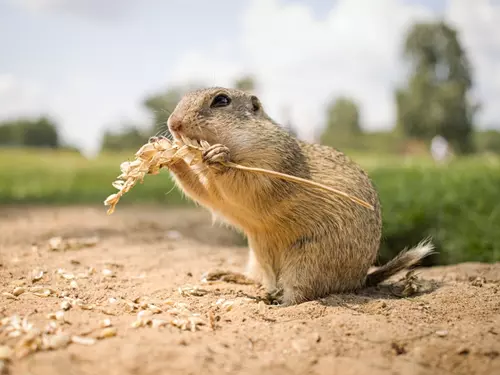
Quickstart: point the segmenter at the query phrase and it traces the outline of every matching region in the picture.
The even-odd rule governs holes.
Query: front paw
[[[202,157],[204,162],[210,166],[215,168],[221,171],[225,171],[228,167],[222,164],[230,161],[230,153],[229,149],[225,146],[220,144],[216,144],[211,146],[206,150],[203,153]]]

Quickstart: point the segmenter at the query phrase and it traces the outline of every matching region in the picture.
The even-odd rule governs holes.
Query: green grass
[[[117,191],[110,185],[120,173],[119,164],[128,159],[133,159],[133,152],[121,154],[107,155],[102,155],[95,159],[88,160],[76,153],[45,150],[41,151],[29,150],[0,150],[0,204],[38,203],[49,204],[101,204],[108,195]],[[144,184],[139,184],[130,192],[123,197],[119,204],[146,202],[161,202],[173,205],[186,204],[179,191],[175,189],[167,171],[162,171],[159,176],[147,176]]]
[[[456,160],[445,166],[437,166],[428,158],[403,158],[392,155],[371,155],[347,152],[351,157],[367,169],[379,192],[383,210],[384,232],[380,261],[386,262],[405,247],[414,245],[424,237],[431,236],[440,254],[432,259],[434,263],[447,264],[468,261],[500,262],[500,159],[496,157],[475,156]],[[14,150],[0,150],[0,204],[101,204],[108,195],[117,191],[110,185],[120,173],[119,166],[121,162],[133,158],[134,152],[102,155],[95,159],[88,160],[78,154],[66,151]],[[119,201],[120,206],[132,203],[161,203],[167,206],[191,205],[175,187],[167,171],[162,171],[159,176],[146,176],[144,184],[139,184]]]
[[[124,161],[133,159],[134,151],[119,153],[113,153],[103,154],[94,159],[89,160],[77,153],[69,151],[37,150],[28,149],[0,149],[0,204],[18,204],[22,203],[35,204],[101,204],[108,195],[117,191],[110,185],[120,173],[119,165]],[[174,185],[167,171],[163,170],[159,176],[146,176],[144,184],[139,184],[121,199],[120,204],[148,202],[161,202],[171,205],[188,204]],[[373,157],[369,155],[358,154],[353,157],[371,171],[377,167],[390,165],[407,167],[431,162],[418,159],[408,159],[404,162],[390,155]]]
[[[378,167],[372,171],[371,175],[379,191],[382,204],[384,227],[384,238],[381,254],[381,261],[385,262],[394,256],[405,247],[414,245],[424,237],[431,236],[439,252],[438,256],[434,257],[434,262],[442,264],[451,264],[467,261],[482,261],[487,262],[500,261],[500,171],[500,164],[496,161],[488,161],[474,158],[457,161],[447,166],[440,167],[425,165],[415,165],[408,168],[397,166]]]

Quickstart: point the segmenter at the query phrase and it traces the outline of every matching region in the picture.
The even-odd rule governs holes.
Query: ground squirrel
[[[375,285],[401,270],[413,265],[432,252],[433,246],[427,239],[408,251],[403,251],[395,258],[375,271],[367,273],[376,259],[381,240],[382,222],[378,195],[369,177],[360,167],[340,151],[324,145],[307,143],[296,138],[267,115],[257,96],[240,90],[216,87],[191,91],[180,100],[168,120],[168,129],[176,140],[183,136],[197,140],[204,140],[213,145],[203,153],[203,168],[194,169],[181,160],[169,166],[176,183],[187,196],[208,209],[217,217],[240,230],[247,236],[250,250],[247,268],[243,275],[264,287],[272,297],[282,305],[291,305],[324,297],[330,294],[351,291],[369,285]],[[321,189],[265,175],[224,167],[220,161],[230,161],[246,166],[264,168],[320,182],[364,200],[375,207],[371,210]]]

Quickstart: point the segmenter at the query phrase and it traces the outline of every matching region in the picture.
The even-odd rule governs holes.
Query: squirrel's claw
[[[222,164],[226,162],[229,162],[230,158],[230,154],[229,149],[225,146],[220,144],[216,144],[211,146],[203,152],[202,157],[203,161],[207,164],[214,167],[222,172],[228,168]]]

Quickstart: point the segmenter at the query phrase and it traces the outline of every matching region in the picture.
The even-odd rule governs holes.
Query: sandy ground
[[[0,356],[6,353],[5,345],[17,350],[11,359],[3,362],[3,372],[14,374],[292,374],[500,374],[500,265],[470,264],[418,270],[417,280],[404,279],[405,273],[396,276],[390,284],[348,295],[339,295],[287,308],[265,305],[252,298],[262,293],[256,286],[225,283],[201,283],[202,273],[216,269],[242,270],[246,257],[246,249],[232,245],[236,238],[231,231],[212,226],[208,214],[196,210],[180,211],[120,206],[112,216],[106,216],[103,208],[0,208],[0,319],[18,314],[46,333],[45,340],[60,349],[26,352],[26,335],[15,337],[5,318],[0,333]],[[95,246],[63,248],[72,239],[92,241],[93,236],[99,236]],[[103,332],[100,324],[110,324],[117,336],[99,339]],[[59,235],[64,240],[57,250],[50,250],[48,240]],[[67,342],[68,334],[85,337],[89,345]],[[400,294],[404,286],[417,288],[417,293],[404,299]],[[192,296],[178,290],[189,285],[202,287]],[[139,313],[146,325],[133,328]],[[65,315],[48,316],[66,307]]]

